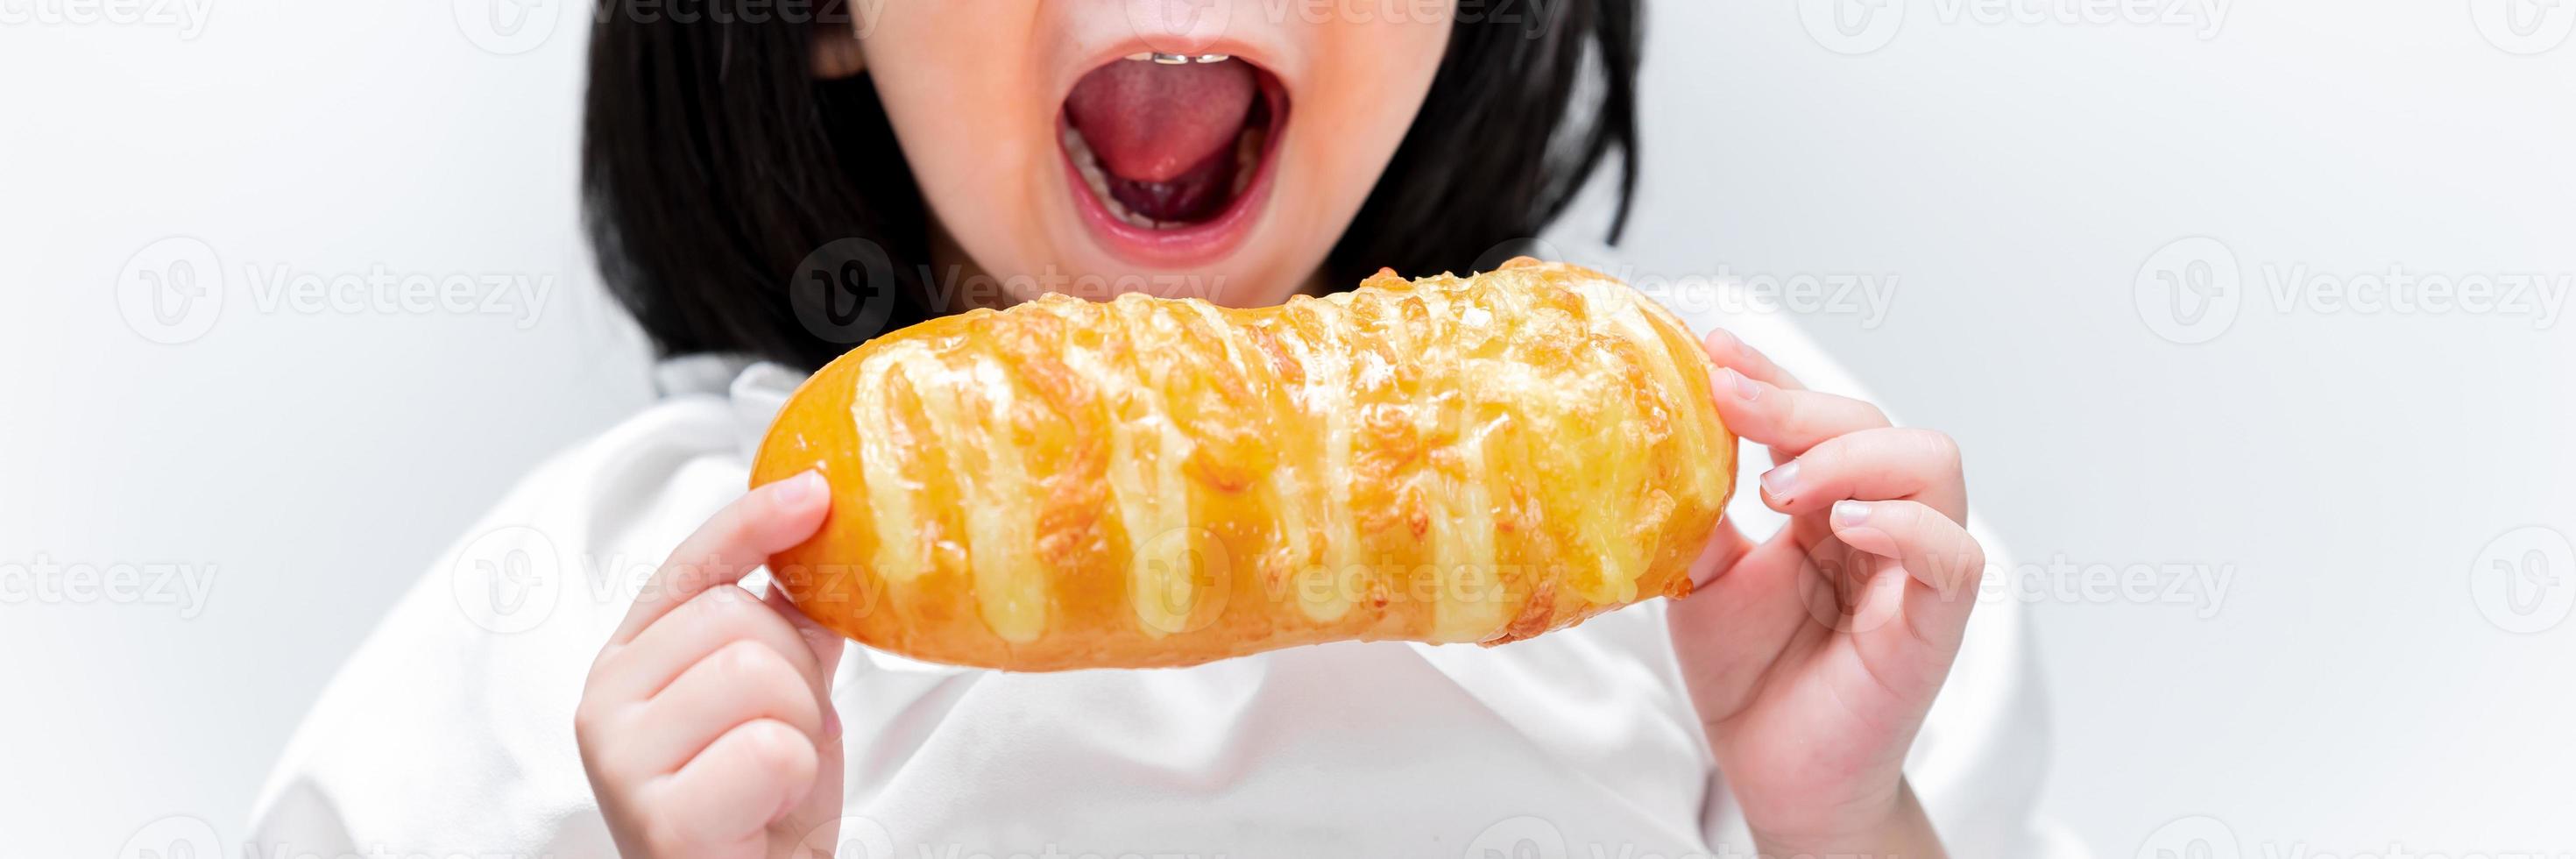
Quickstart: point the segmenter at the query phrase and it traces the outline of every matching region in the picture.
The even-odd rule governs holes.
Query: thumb
[[[1732,516],[1722,516],[1714,527],[1700,554],[1692,562],[1688,573],[1694,592],[1710,588],[1721,576],[1730,571],[1754,549],[1756,545],[1734,524]]]

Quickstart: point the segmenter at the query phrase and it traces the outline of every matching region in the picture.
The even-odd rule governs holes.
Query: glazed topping
[[[1024,645],[1045,635],[1063,597],[1051,572],[1109,557],[1124,565],[1123,597],[1141,633],[1156,638],[1204,627],[1241,594],[1222,590],[1245,573],[1314,624],[1344,622],[1357,607],[1415,618],[1398,636],[1446,643],[1494,640],[1536,599],[1607,605],[1635,601],[1680,491],[1713,506],[1726,490],[1721,470],[1691,466],[1717,435],[1700,374],[1689,335],[1618,282],[1520,270],[1472,280],[1375,278],[1361,290],[1252,311],[1132,295],[1101,304],[1054,296],[1001,313],[970,313],[953,332],[883,344],[859,366],[852,415],[860,441],[868,520],[878,538],[874,569],[891,587],[925,587],[928,574],[965,575],[982,622],[1005,641]]]

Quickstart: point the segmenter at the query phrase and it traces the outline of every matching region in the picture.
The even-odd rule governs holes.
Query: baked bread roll
[[[806,614],[861,643],[915,659],[1014,670],[1184,666],[1288,646],[1346,640],[1501,643],[1531,637],[1648,597],[1687,595],[1688,571],[1731,495],[1736,444],[1708,394],[1711,364],[1688,329],[1661,307],[1607,276],[1581,267],[1517,259],[1486,275],[1405,280],[1384,271],[1353,291],[1252,310],[1129,294],[1101,304],[1055,294],[1011,308],[947,316],[871,340],[812,375],[782,409],[751,469],[755,487],[815,468],[831,483],[834,504],[817,537],[770,559],[772,573]]]

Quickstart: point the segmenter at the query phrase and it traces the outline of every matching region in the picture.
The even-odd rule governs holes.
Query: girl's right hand
[[[774,587],[765,600],[734,584],[776,553],[814,534],[829,507],[829,489],[820,474],[809,472],[756,489],[710,518],[657,570],[592,666],[574,722],[579,748],[603,815],[623,856],[741,859],[830,855],[842,809],[842,743],[828,692],[843,640],[796,611]]]

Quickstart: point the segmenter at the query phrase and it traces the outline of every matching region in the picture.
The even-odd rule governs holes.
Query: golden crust
[[[1131,295],[1100,304],[1054,295],[1010,309],[947,316],[872,340],[817,372],[782,409],[751,469],[755,486],[817,468],[833,486],[834,508],[816,537],[771,559],[772,570],[807,614],[862,643],[917,659],[1016,670],[1182,666],[1295,645],[1351,639],[1499,643],[1535,636],[1648,597],[1689,593],[1688,569],[1731,495],[1736,443],[1706,394],[1711,365],[1687,330],[1658,305],[1596,271],[1520,258],[1487,275],[1406,281],[1386,271],[1350,292],[1248,310]]]

